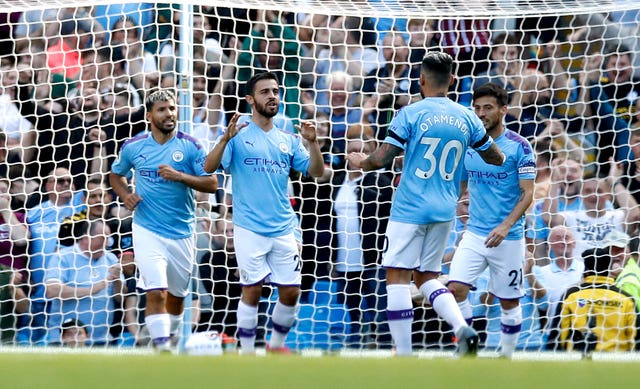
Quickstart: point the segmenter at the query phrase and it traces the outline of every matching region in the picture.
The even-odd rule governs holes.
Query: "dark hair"
[[[473,99],[474,101],[479,98],[487,96],[496,98],[497,103],[501,106],[506,106],[508,103],[508,95],[507,90],[497,84],[491,82],[482,85],[475,89],[473,95]]]
[[[608,248],[598,248],[596,249],[589,249],[583,252],[582,255],[584,262],[585,267],[584,272],[584,276],[599,276],[597,275],[608,276],[609,274],[609,269],[612,259]]]
[[[426,76],[437,86],[448,86],[449,84],[453,69],[453,58],[448,54],[444,52],[434,51],[430,51],[426,53],[421,65],[422,73]]]
[[[252,97],[255,92],[255,87],[256,83],[262,80],[274,80],[278,83],[279,82],[278,78],[276,74],[272,72],[262,72],[255,75],[248,80],[246,84],[246,95],[251,95]]]
[[[149,95],[146,99],[145,103],[145,107],[147,112],[151,112],[152,109],[155,103],[160,101],[164,102],[172,100],[175,104],[176,100],[175,95],[170,91],[166,89],[162,89],[164,90],[159,90],[155,91]]]
[[[491,43],[493,48],[499,45],[503,45],[512,46],[516,47],[520,54],[523,50],[523,46],[519,37],[511,33],[500,33],[493,38]]]

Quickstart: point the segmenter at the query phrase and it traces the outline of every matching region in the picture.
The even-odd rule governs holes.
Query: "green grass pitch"
[[[638,386],[638,362],[631,363],[598,361],[562,361],[548,362],[517,360],[511,361],[498,359],[398,358],[347,358],[335,356],[313,357],[291,356],[249,356],[227,355],[219,357],[196,357],[165,355],[130,355],[9,353],[0,355],[0,363],[3,373],[0,382],[1,388],[107,388],[111,389],[134,388],[297,388],[387,388],[391,389],[428,388],[514,388],[564,388],[605,388]]]

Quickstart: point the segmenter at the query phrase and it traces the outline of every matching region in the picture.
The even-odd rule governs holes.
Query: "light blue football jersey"
[[[531,145],[525,138],[510,130],[506,130],[495,141],[507,158],[501,167],[488,164],[473,150],[467,150],[464,162],[464,179],[468,180],[468,186],[470,199],[469,210],[470,216],[467,227],[471,231],[479,235],[486,236],[510,214],[517,203],[520,196],[520,180],[534,180],[536,175],[535,157]],[[505,239],[510,240],[521,239],[524,235],[524,228],[525,216],[523,215],[512,227]]]
[[[408,106],[399,111],[390,124],[385,142],[404,149],[405,154],[401,180],[395,194],[390,219],[399,222],[413,224],[423,224],[453,220],[459,193],[459,186],[462,170],[462,159],[468,146],[483,150],[488,149],[493,142],[487,134],[481,121],[471,110],[444,97],[429,97]]]
[[[66,318],[73,317],[83,322],[87,327],[91,342],[107,342],[109,338],[109,331],[112,321],[114,306],[113,298],[114,292],[112,283],[108,287],[94,294],[80,298],[62,300],[57,298],[51,299],[49,327],[56,330]],[[46,272],[46,283],[55,281],[74,288],[82,287],[86,288],[107,278],[111,266],[118,264],[118,259],[113,253],[107,252],[97,259],[92,259],[85,256],[86,255],[76,245],[60,250],[57,254],[52,256],[50,265]],[[50,333],[50,341],[59,341],[59,333],[55,333],[52,339]]]
[[[168,181],[161,177],[158,171],[158,166],[164,164],[169,165],[178,171],[195,176],[204,176],[209,175],[204,169],[204,162],[206,158],[206,152],[198,140],[184,133],[178,131],[169,141],[162,145],[156,142],[150,132],[146,132],[127,141],[123,146],[119,156],[112,166],[112,170],[115,174],[126,176],[133,168],[135,172],[135,191],[142,199],[134,210],[133,221],[139,225],[163,237],[170,239],[181,239],[191,236],[195,230],[195,194],[193,189],[183,183]]]
[[[270,237],[283,236],[293,231],[299,223],[290,202],[288,191],[289,174],[292,169],[307,174],[310,162],[310,156],[299,136],[287,133],[275,127],[268,131],[262,129],[250,120],[247,127],[240,130],[226,145],[221,164],[232,175],[233,215],[234,224],[258,234]]]

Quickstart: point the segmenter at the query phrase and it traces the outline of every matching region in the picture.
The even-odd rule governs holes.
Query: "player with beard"
[[[294,170],[313,177],[320,177],[324,171],[324,161],[317,141],[315,125],[307,120],[296,127],[300,135],[310,145],[307,151],[299,136],[287,133],[274,126],[273,119],[277,113],[280,101],[277,77],[274,73],[267,72],[254,75],[246,84],[246,100],[252,109],[251,119],[238,125],[240,114],[234,115],[226,130],[205,161],[205,171],[213,173],[221,164],[232,176],[234,237],[242,294],[237,313],[238,321],[238,336],[243,354],[255,354],[255,343],[258,318],[258,306],[263,283],[269,275],[271,283],[278,286],[279,298],[272,315],[273,330],[266,350],[274,352],[289,352],[284,346],[285,338],[295,320],[301,280],[301,263],[294,231],[298,225],[298,220],[290,204],[287,188],[290,171]]]
[[[127,209],[134,211],[132,227],[136,265],[141,275],[139,286],[146,291],[145,322],[156,351],[171,351],[171,337],[178,334],[184,305],[184,297],[188,294],[195,253],[195,199],[194,190],[211,193],[217,189],[217,177],[204,172],[206,153],[199,141],[184,133],[176,130],[177,108],[174,94],[165,90],[160,90],[149,95],[145,103],[147,120],[152,129],[125,142],[118,158],[113,164],[110,179],[113,188]],[[126,176],[133,169],[135,173],[135,191],[128,187]]]
[[[500,300],[501,310],[501,355],[510,358],[515,350],[523,319],[519,299],[524,295],[523,268],[525,260],[524,215],[532,201],[535,176],[535,159],[532,147],[525,138],[512,131],[505,129],[503,124],[508,102],[507,90],[493,83],[487,83],[474,90],[473,101],[474,110],[483,123],[487,132],[505,154],[506,159],[502,166],[491,165],[481,160],[475,151],[468,149],[464,161],[464,171],[461,181],[461,191],[469,190],[469,218],[466,230],[453,257],[449,277],[449,288],[454,295],[462,313],[467,321],[471,321],[472,309],[467,297],[471,286],[475,284],[481,273],[488,267],[490,272],[489,292]]]

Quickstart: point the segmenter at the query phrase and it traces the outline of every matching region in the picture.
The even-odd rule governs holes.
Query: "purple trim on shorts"
[[[273,330],[274,330],[282,334],[288,334],[289,330],[290,332],[291,327],[286,327],[278,324],[274,322],[272,322]]]
[[[513,298],[503,298],[498,296],[493,293],[489,292],[491,295],[500,300],[511,301],[519,301],[521,298],[525,296],[525,294],[523,294],[519,297]]]
[[[148,289],[144,289],[145,292],[153,291],[157,290],[164,291],[168,290],[168,288],[152,288]]]
[[[170,337],[162,337],[158,338],[154,338],[153,340],[153,344],[155,345],[158,345],[163,344],[169,341],[170,341]]]
[[[433,306],[433,303],[436,298],[442,294],[451,293],[447,288],[441,288],[436,290],[430,294],[429,299],[431,306]]]
[[[414,316],[414,312],[412,308],[411,309],[399,310],[387,310],[386,312],[387,316],[387,320],[391,321],[396,320],[405,320],[409,319],[412,320]]]
[[[238,327],[238,329],[237,334],[239,338],[248,338],[255,337],[257,333],[257,328],[253,327],[255,328],[250,329]]]
[[[240,285],[242,287],[248,287],[255,286],[260,284],[264,284],[266,279],[272,274],[270,273],[262,279],[257,282],[250,284],[245,284],[241,282]]]
[[[520,332],[521,330],[522,325],[521,324],[515,325],[508,325],[501,323],[501,332],[507,334],[515,334]]]
[[[284,284],[274,283],[272,282],[268,284],[279,287],[281,286],[286,287],[299,287],[302,285],[300,284]]]
[[[419,267],[409,268],[396,267],[390,266],[381,266],[382,268],[387,269],[407,270],[410,271],[417,270],[418,268]]]

